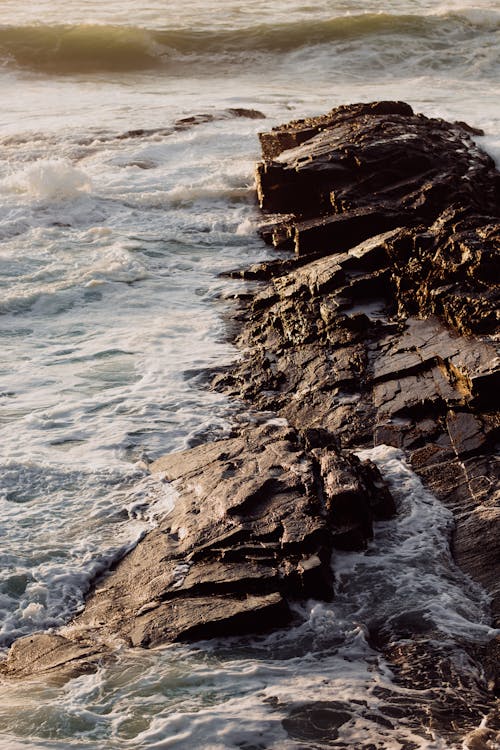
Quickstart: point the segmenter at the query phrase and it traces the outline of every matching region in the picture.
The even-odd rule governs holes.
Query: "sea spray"
[[[3,179],[0,185],[0,190],[5,191],[11,190],[20,193],[27,193],[31,199],[44,203],[69,200],[91,191],[92,183],[89,177],[83,170],[76,167],[65,159],[42,159],[28,165],[23,169]]]

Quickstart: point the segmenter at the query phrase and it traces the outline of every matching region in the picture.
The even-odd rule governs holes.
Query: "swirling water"
[[[400,98],[427,114],[465,120],[484,129],[483,146],[500,157],[500,12],[495,2],[440,4],[419,0],[315,2],[169,2],[152,0],[139,9],[129,2],[41,2],[33,6],[5,0],[0,10],[0,73],[5,101],[0,120],[0,403],[1,457],[0,646],[5,649],[17,636],[63,623],[81,606],[89,580],[136,540],[174,500],[172,492],[146,475],[143,459],[188,446],[205,433],[222,434],[243,408],[199,386],[199,372],[238,356],[225,339],[222,314],[239,285],[219,277],[220,272],[264,258],[269,252],[254,233],[253,163],[258,157],[257,131],[297,116],[318,113],[345,102]],[[147,653],[123,652],[116,664],[62,686],[0,686],[0,748],[300,747],[283,729],[280,705],[295,706],[307,698],[343,700],[358,708],[345,732],[352,745],[375,739],[394,749],[410,738],[423,747],[442,747],[444,740],[388,732],[365,717],[359,700],[377,709],[374,684],[392,685],[390,671],[365,640],[370,617],[395,618],[411,591],[411,608],[448,637],[482,639],[489,633],[485,596],[455,571],[446,551],[451,519],[418,485],[399,457],[388,449],[377,457],[400,493],[403,512],[398,520],[381,526],[368,556],[337,556],[338,596],[333,606],[311,602],[297,613],[297,623],[286,633],[229,647],[169,648]],[[237,115],[239,107],[263,112],[261,120]],[[394,587],[377,588],[376,581],[393,577]],[[403,561],[395,552],[409,550]]]

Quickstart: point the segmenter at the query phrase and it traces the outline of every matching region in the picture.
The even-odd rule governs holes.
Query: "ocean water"
[[[4,102],[0,115],[0,441],[0,648],[6,649],[16,637],[66,622],[82,605],[89,580],[138,539],[175,500],[174,492],[147,475],[146,461],[226,431],[235,419],[244,419],[243,407],[201,387],[200,376],[207,367],[231,362],[238,355],[226,341],[223,314],[240,286],[219,274],[270,256],[254,229],[258,220],[253,188],[253,166],[259,155],[257,132],[292,118],[323,112],[341,103],[393,98],[406,100],[424,114],[464,120],[485,130],[478,142],[500,160],[500,9],[496,1],[434,3],[427,0],[252,1],[233,0],[135,3],[47,1],[29,4],[3,0],[0,9],[0,77]],[[340,737],[353,747],[369,743],[396,750],[409,740],[422,748],[449,748],[444,739],[399,726],[392,730],[366,716],[379,710],[381,688],[419,699],[395,686],[388,666],[368,644],[367,630],[372,624],[413,613],[460,653],[459,640],[480,641],[490,636],[487,596],[454,568],[448,549],[450,515],[424,490],[395,450],[381,447],[374,454],[402,504],[398,519],[379,526],[368,554],[336,554],[337,598],[333,604],[306,603],[289,630],[251,641],[121,652],[118,662],[61,686],[0,684],[0,748],[84,748],[88,750],[119,748],[300,748],[304,743],[287,735],[282,718],[308,700],[341,700],[353,712]]]

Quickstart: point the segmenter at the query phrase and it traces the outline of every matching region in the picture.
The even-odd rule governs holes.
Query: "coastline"
[[[331,548],[363,549],[373,533],[373,520],[390,517],[395,505],[375,468],[361,464],[345,452],[366,448],[372,440],[406,449],[413,465],[434,492],[459,515],[454,554],[460,565],[491,589],[498,624],[499,590],[494,571],[497,512],[489,502],[489,486],[471,491],[471,479],[490,475],[492,449],[498,425],[489,415],[499,373],[491,368],[491,348],[484,339],[491,331],[490,310],[472,296],[470,306],[458,306],[445,289],[439,304],[454,332],[441,323],[431,285],[415,302],[416,278],[427,278],[420,267],[405,277],[411,243],[420,236],[422,258],[433,244],[427,241],[432,226],[439,241],[454,234],[457,215],[435,225],[454,182],[435,175],[428,191],[422,191],[416,178],[427,170],[415,171],[412,184],[399,188],[375,210],[362,201],[353,209],[346,166],[336,164],[332,171],[346,176],[342,196],[336,195],[328,222],[324,212],[331,195],[330,174],[317,191],[317,159],[336,148],[310,142],[351,117],[359,124],[364,118],[412,118],[406,104],[376,106],[371,113],[346,107],[330,117],[287,126],[262,138],[267,165],[260,168],[259,192],[263,209],[297,214],[280,220],[265,232],[280,247],[295,245],[296,259],[274,261],[240,274],[245,278],[267,279],[269,284],[248,299],[240,316],[247,322],[238,339],[240,348],[251,352],[235,368],[216,377],[215,387],[250,401],[259,412],[271,413],[277,424],[252,428],[233,438],[161,460],[151,467],[179,483],[181,497],[192,497],[192,484],[205,476],[207,490],[198,494],[211,506],[223,479],[234,483],[224,497],[237,497],[237,503],[217,509],[217,519],[251,527],[253,546],[275,545],[249,566],[248,550],[231,562],[247,566],[235,578],[235,590],[248,594],[231,625],[227,617],[228,571],[209,569],[213,577],[189,581],[190,570],[177,571],[188,551],[193,560],[192,539],[178,530],[190,529],[185,517],[199,514],[181,504],[175,530],[170,519],[145,538],[90,597],[86,611],[59,633],[23,638],[13,647],[6,673],[31,676],[37,663],[40,673],[69,668],[69,675],[92,667],[122,634],[123,613],[113,609],[118,626],[111,631],[107,594],[121,570],[145,600],[129,602],[136,635],[126,635],[132,645],[147,645],[180,637],[175,629],[150,636],[160,621],[172,623],[164,602],[176,599],[182,589],[208,592],[208,612],[215,612],[212,587],[226,586],[220,604],[229,629],[215,629],[213,635],[225,635],[242,626],[253,632],[267,610],[270,624],[284,624],[286,598],[330,597],[332,592],[327,573]],[[465,217],[471,258],[476,247],[470,240],[490,226],[499,186],[490,159],[476,149],[465,126],[440,125],[454,160],[465,142],[464,170],[473,169],[461,197],[468,200],[484,187],[473,208],[486,199],[489,212]],[[147,574],[152,561],[144,552],[147,538],[153,551],[167,535],[178,548],[172,555],[172,567],[150,592],[133,567]],[[430,652],[426,639],[417,638],[407,651],[399,644],[394,648],[393,663],[400,663],[403,682],[416,679],[409,666],[417,649],[419,670]],[[220,539],[204,528],[195,545],[221,553]],[[257,522],[268,518],[277,501],[284,509],[275,528],[255,531]],[[207,637],[198,625],[222,620],[200,610],[201,623],[190,623],[192,638]],[[387,303],[394,289],[388,277],[388,261],[397,266],[397,307]],[[388,634],[381,630],[369,634],[374,644],[390,653]],[[257,458],[262,439],[275,457],[267,464]],[[477,560],[476,535],[479,528],[490,534]],[[228,553],[240,542],[225,529]],[[488,689],[478,687],[477,703],[488,700]],[[262,589],[262,566],[274,573]],[[484,240],[494,246],[498,238],[498,226]],[[280,158],[283,144],[299,149]],[[301,165],[312,163],[312,182]],[[211,476],[205,468],[212,462],[217,467]],[[155,564],[166,567],[163,551]],[[468,264],[466,257],[462,269],[468,283]],[[117,597],[123,601],[124,588],[116,588]],[[309,200],[304,211],[300,204],[305,194]],[[251,511],[261,502],[257,519]],[[450,164],[448,152],[441,172]],[[253,467],[248,481],[246,462]],[[289,545],[286,556],[276,553]],[[499,668],[493,661],[488,674]],[[443,276],[451,272],[443,262]],[[93,630],[105,633],[94,639]]]

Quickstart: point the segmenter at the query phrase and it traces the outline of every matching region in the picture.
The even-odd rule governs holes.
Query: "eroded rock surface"
[[[383,443],[403,448],[427,484],[456,513],[455,556],[460,565],[492,593],[495,623],[500,622],[499,527],[499,465],[495,448],[499,434],[500,369],[496,341],[499,293],[500,243],[500,176],[491,160],[471,139],[480,132],[463,123],[449,123],[415,114],[402,102],[380,102],[341,107],[324,116],[293,122],[261,136],[264,160],[257,168],[257,188],[261,206],[269,215],[262,230],[266,239],[278,247],[295,248],[295,259],[279,260],[250,269],[247,277],[269,280],[242,312],[246,323],[237,341],[246,354],[238,370],[218,377],[218,385],[246,397],[260,408],[275,411],[293,426],[326,429],[347,448]]]
[[[471,136],[479,133],[463,123],[453,124],[416,115],[403,103],[386,102],[338,108],[325,116],[291,123],[261,136],[264,160],[257,168],[257,188],[261,206],[267,214],[261,233],[279,249],[289,248],[295,255],[243,270],[239,275],[267,282],[242,309],[243,329],[236,340],[245,353],[239,367],[217,377],[215,384],[287,419],[290,425],[325,430],[339,440],[342,451],[383,443],[402,448],[429,488],[454,512],[456,524],[451,546],[457,563],[490,593],[493,625],[500,626],[500,475],[498,457],[500,372],[497,346],[500,252],[500,177],[490,157],[480,151]],[[500,674],[497,640],[474,652],[484,676],[469,677],[440,644],[440,633],[422,639],[409,618],[401,632],[372,635],[394,666],[395,677],[403,686],[428,692],[427,725],[452,737],[458,731],[471,731],[470,742],[498,743],[498,718],[494,708],[481,740],[472,729],[491,709]],[[399,715],[415,717],[415,707],[410,705]]]

